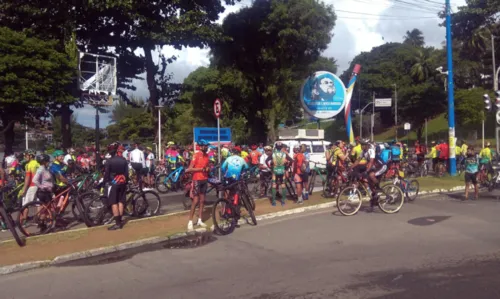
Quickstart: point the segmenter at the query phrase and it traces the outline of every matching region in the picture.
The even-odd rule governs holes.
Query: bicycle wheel
[[[362,198],[361,193],[359,189],[355,187],[350,186],[343,189],[338,195],[336,200],[337,208],[340,213],[345,216],[351,216],[356,214],[360,210],[362,203]]]
[[[25,244],[25,239],[21,237],[18,233],[16,229],[16,226],[10,214],[7,213],[4,208],[0,206],[0,215],[7,227],[11,232],[17,244],[22,248]]]
[[[317,175],[315,171],[312,171],[312,173],[309,179],[308,193],[311,194],[312,194],[315,186],[315,182],[316,178]]]
[[[218,234],[223,235],[227,235],[233,232],[236,226],[239,217],[238,217],[234,208],[232,204],[228,201],[224,199],[218,199],[215,203],[213,207],[212,218],[214,225],[214,231]]]
[[[246,209],[252,221],[253,225],[257,225],[257,221],[254,212],[254,207],[252,207],[251,200],[250,200],[245,192],[243,192],[241,198],[244,208]]]
[[[36,201],[37,202],[31,202],[23,206],[19,212],[18,219],[19,227],[21,232],[27,237],[39,235],[48,233],[54,227],[56,222],[54,213],[49,206],[47,206],[40,202]]]
[[[288,194],[290,194],[293,198],[294,200],[297,199],[297,196],[291,180],[290,178],[285,178],[285,185],[287,189]],[[282,199],[285,200],[286,200],[286,198]]]
[[[134,216],[134,199],[135,193],[131,192],[127,192],[126,196],[126,200],[124,206],[124,215],[131,217]]]
[[[169,188],[167,184],[167,175],[165,174],[161,174],[157,176],[155,180],[155,186],[156,190],[160,193],[165,194],[169,192]]]
[[[378,206],[384,213],[391,214],[395,213],[399,211],[403,205],[404,201],[404,197],[403,192],[398,186],[389,184],[382,187],[381,191],[376,191],[376,195],[378,198]]]
[[[407,197],[409,201],[413,201],[417,198],[419,191],[419,182],[416,180],[410,180],[407,184],[405,192]]]
[[[113,219],[113,215],[109,207],[103,203],[103,200],[107,201],[107,198],[105,196],[101,196],[93,199],[86,208],[86,217],[88,221],[88,227],[98,226],[103,224],[107,224],[111,223]]]
[[[161,205],[161,201],[158,193],[153,191],[149,190],[138,193],[135,197],[133,202],[134,206],[134,217],[145,217],[154,216],[158,214],[160,210]]]

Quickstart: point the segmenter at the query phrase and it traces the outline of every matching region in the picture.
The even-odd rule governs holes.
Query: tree
[[[488,93],[488,91],[482,88],[476,88],[468,90],[458,90],[455,94],[455,113],[456,121],[460,126],[468,128],[473,127],[480,124],[484,119],[485,114],[484,110],[483,95]]]
[[[274,140],[276,136],[276,128],[279,123],[285,120],[298,109],[297,97],[293,98],[290,91],[298,86],[294,82],[311,74],[307,72],[308,66],[317,61],[322,51],[326,49],[332,37],[331,33],[336,19],[333,8],[317,1],[301,0],[292,0],[288,1],[280,0],[256,0],[248,7],[227,16],[222,26],[223,34],[230,38],[211,46],[216,67],[238,70],[248,82],[248,88],[252,90],[255,96],[252,100],[252,105],[246,105],[245,113],[248,117],[248,121],[254,136],[258,132],[262,132],[267,135],[268,141]]]
[[[53,40],[45,41],[5,27],[0,27],[0,68],[1,72],[0,79],[0,118],[4,128],[6,150],[9,154],[12,150],[12,143],[14,139],[13,122],[32,122],[47,114],[49,105],[63,104],[72,102],[73,98],[66,88],[73,80],[76,74],[76,67],[66,53],[58,51],[57,42]]]
[[[129,102],[133,103],[130,104],[121,99],[114,103],[112,107],[111,114],[111,122],[115,123],[120,121],[128,117],[144,112],[146,108],[146,104],[144,100],[140,98],[131,97]]]
[[[404,44],[408,44],[414,47],[423,47],[425,44],[424,36],[422,31],[416,28],[412,29],[414,30],[408,31],[407,31],[405,36],[403,37],[404,39]]]

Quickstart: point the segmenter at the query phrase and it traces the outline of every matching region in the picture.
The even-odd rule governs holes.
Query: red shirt
[[[449,157],[449,148],[447,143],[442,143],[441,145],[440,143],[438,150],[439,148],[440,153],[439,158],[442,159],[448,159]]]
[[[208,154],[206,154],[200,151],[199,151],[194,154],[194,156],[190,166],[193,168],[205,168],[209,166],[209,159]],[[202,171],[198,171],[193,173],[193,180],[201,181],[202,180],[208,180],[208,175],[206,172]]]
[[[304,163],[305,158],[303,153],[297,153],[294,158],[295,162],[294,169],[295,167],[295,173],[298,174],[302,174],[301,168],[303,163]]]
[[[259,151],[255,150],[254,150],[250,153],[251,159],[251,164],[254,165],[258,165],[259,163],[259,161],[261,154]]]

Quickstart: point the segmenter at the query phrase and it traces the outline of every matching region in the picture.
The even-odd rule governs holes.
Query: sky
[[[437,13],[443,9],[445,0],[323,0],[327,4],[334,5],[337,17],[336,25],[333,30],[333,37],[328,47],[324,52],[323,56],[336,58],[338,65],[338,75],[349,67],[351,60],[360,53],[369,51],[373,48],[389,42],[402,42],[404,34],[415,27],[422,31],[428,46],[440,47],[445,39],[445,28],[438,25],[443,21],[437,17]],[[198,68],[209,64],[209,49],[185,48],[180,51],[168,46],[162,49],[162,53],[168,57],[173,55],[177,56],[177,60],[168,66],[168,71],[173,73],[173,81],[181,83],[190,73]],[[89,106],[75,111],[79,123],[89,127],[95,127],[95,110]],[[128,93],[136,96],[147,98],[148,94],[147,86],[145,80],[134,80],[137,91]],[[229,14],[235,12],[251,3],[249,0],[244,0],[237,5],[226,7],[226,11],[221,15],[218,22],[222,23],[224,18]],[[100,127],[106,127],[109,123],[109,114],[103,114],[100,118]],[[452,10],[456,11],[458,6],[465,5],[465,0],[451,0]],[[142,50],[137,50],[136,55],[144,54]]]

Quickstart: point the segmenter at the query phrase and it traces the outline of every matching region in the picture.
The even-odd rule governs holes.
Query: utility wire
[[[388,8],[398,10],[403,10],[407,12],[415,12],[432,13],[437,14],[439,10],[429,9],[429,8],[412,6],[410,7],[406,5],[402,5],[399,3],[390,2],[389,0],[384,1],[366,0],[347,0],[350,1],[354,1],[354,2],[377,6],[383,5],[385,5],[381,3],[384,3],[390,7],[386,7]]]
[[[409,18],[422,17],[426,18],[427,17],[431,18],[429,15],[425,16],[404,16],[400,15],[374,14],[351,11],[349,11],[337,9],[336,8],[335,12],[347,13],[351,14],[362,15],[374,16],[385,17],[398,17],[403,18],[407,17]],[[433,16],[432,18],[434,18]]]

